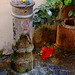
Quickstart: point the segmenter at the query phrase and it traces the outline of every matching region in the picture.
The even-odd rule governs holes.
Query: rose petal
[[[42,50],[43,52],[41,58],[44,59],[48,57],[53,53],[54,49],[52,48],[43,47]]]
[[[47,47],[43,47],[42,50],[43,51],[47,51],[49,49]]]
[[[40,57],[43,59],[45,59],[45,57],[43,56]]]
[[[43,59],[45,59],[46,55],[45,57],[45,53],[44,51],[41,57]]]

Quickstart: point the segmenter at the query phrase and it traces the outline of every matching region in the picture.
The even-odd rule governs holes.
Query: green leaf
[[[51,55],[48,57],[52,57],[52,53]]]
[[[46,0],[46,6],[49,6],[50,5],[52,1],[50,0]]]
[[[30,3],[30,1],[26,1],[28,0],[24,1],[25,3],[25,4],[29,5]]]
[[[47,22],[51,22],[52,20],[51,21],[51,16],[48,16],[47,18]]]
[[[55,4],[57,3],[60,4],[62,0],[52,0],[52,4],[56,5]]]
[[[36,13],[35,17],[39,17],[38,13],[37,15]]]
[[[44,24],[44,19],[41,19],[41,24]]]
[[[41,8],[35,8],[34,11],[37,10],[41,10]]]
[[[61,1],[59,8],[61,9],[63,7],[63,3]]]
[[[73,10],[73,16],[75,16],[75,10]]]
[[[43,16],[39,16],[42,18],[46,18],[46,15],[41,15]]]
[[[35,23],[39,22],[38,21],[38,20],[35,16],[33,19],[34,24]]]
[[[46,0],[47,2],[51,2],[51,0]]]
[[[65,26],[65,24],[63,20],[61,23],[61,26]]]
[[[71,0],[64,0],[65,5],[67,5],[71,3],[73,1]]]
[[[71,3],[72,1],[73,0],[68,0],[68,3]]]
[[[66,0],[64,0],[64,4],[67,5],[68,5],[68,1]]]
[[[16,56],[17,54],[14,50],[10,57],[10,60],[12,63],[12,59],[16,59]]]
[[[43,13],[45,13],[45,10],[43,8]]]
[[[39,14],[39,16],[43,14],[42,12],[37,13]]]
[[[46,3],[47,8],[50,4],[49,1],[48,3]]]
[[[39,18],[38,16],[38,22],[42,21],[41,20],[40,16]]]
[[[70,10],[68,14],[69,17],[73,15],[73,10]]]
[[[39,7],[41,8],[45,8],[46,5],[45,4],[41,4]]]

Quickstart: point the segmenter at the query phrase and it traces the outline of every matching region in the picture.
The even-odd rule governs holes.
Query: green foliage
[[[75,10],[73,9],[69,11],[68,16],[70,17],[71,16],[75,16]],[[67,5],[71,3],[72,3],[72,0],[64,0],[65,5]],[[75,8],[75,0],[73,0],[73,4],[73,8]]]
[[[19,40],[20,40],[26,36],[22,34],[18,37],[20,37]]]
[[[25,2],[25,4],[29,5],[30,3],[31,2],[27,0],[23,2]]]
[[[12,44],[12,49],[15,50],[15,46],[13,45]]]
[[[75,0],[73,0],[73,3],[75,9]]]
[[[22,34],[20,34],[19,37],[18,42],[17,40],[16,45],[12,45],[13,52],[10,57],[11,65],[13,65],[13,64],[12,60],[15,59],[16,59],[17,52],[15,51],[18,49],[19,43],[21,39],[25,38],[26,37]]]
[[[63,1],[61,0],[53,0],[53,4],[57,4],[55,3],[59,4]]]
[[[10,57],[10,61],[12,62],[12,59],[16,59],[16,55],[17,55],[16,51],[13,51],[13,52]]]
[[[21,34],[20,33],[19,38],[15,45],[12,45],[12,49],[14,50],[18,49],[19,43],[21,39],[25,38],[25,35]]]
[[[73,9],[69,11],[68,16],[70,17],[71,16],[75,16],[75,11]]]
[[[71,0],[64,0],[64,4],[67,5],[71,3],[73,1]]]
[[[59,6],[56,4],[61,2],[61,0],[53,0],[53,2],[50,0],[46,0],[46,3],[45,4],[41,4],[39,7],[34,9],[35,13],[35,15],[33,19],[33,21],[35,28],[37,28],[43,24],[47,24],[51,25],[54,24],[54,21],[58,15],[59,11]]]
[[[39,7],[34,9],[35,13],[35,15],[33,19],[34,27],[37,28],[40,26],[42,26],[42,24],[44,24],[53,25],[55,21],[56,23],[57,25],[57,22],[56,17],[61,15],[58,15],[60,10],[60,9],[64,7],[63,4],[63,2],[66,6],[67,5],[72,3],[72,0],[63,0],[65,1],[61,0],[46,0],[46,3],[45,4],[41,4]],[[69,16],[74,15],[75,15],[75,11],[71,10],[69,13]],[[73,5],[75,2],[74,0]]]
[[[18,58],[15,56],[17,55],[16,51],[13,51],[13,52],[10,57],[10,63],[12,70],[14,65],[13,60]]]

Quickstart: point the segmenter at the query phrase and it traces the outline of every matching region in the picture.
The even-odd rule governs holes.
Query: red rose
[[[47,47],[43,47],[42,50],[43,51],[47,51],[48,48]]]
[[[54,49],[52,48],[43,47],[42,50],[43,52],[41,58],[44,59],[48,57],[53,53]]]

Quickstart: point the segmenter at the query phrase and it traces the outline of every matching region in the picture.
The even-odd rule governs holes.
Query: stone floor
[[[38,48],[33,51],[34,59],[35,57],[35,62],[33,62],[34,68],[32,69],[33,70],[26,73],[17,73],[13,70],[11,69],[10,64],[10,56],[5,56],[1,58],[0,59],[0,75],[75,75],[75,52],[71,52],[65,51],[58,49],[53,46],[51,47],[54,47],[54,51],[52,57],[48,58],[47,57],[44,61],[40,56],[39,53],[41,50],[41,48]]]

